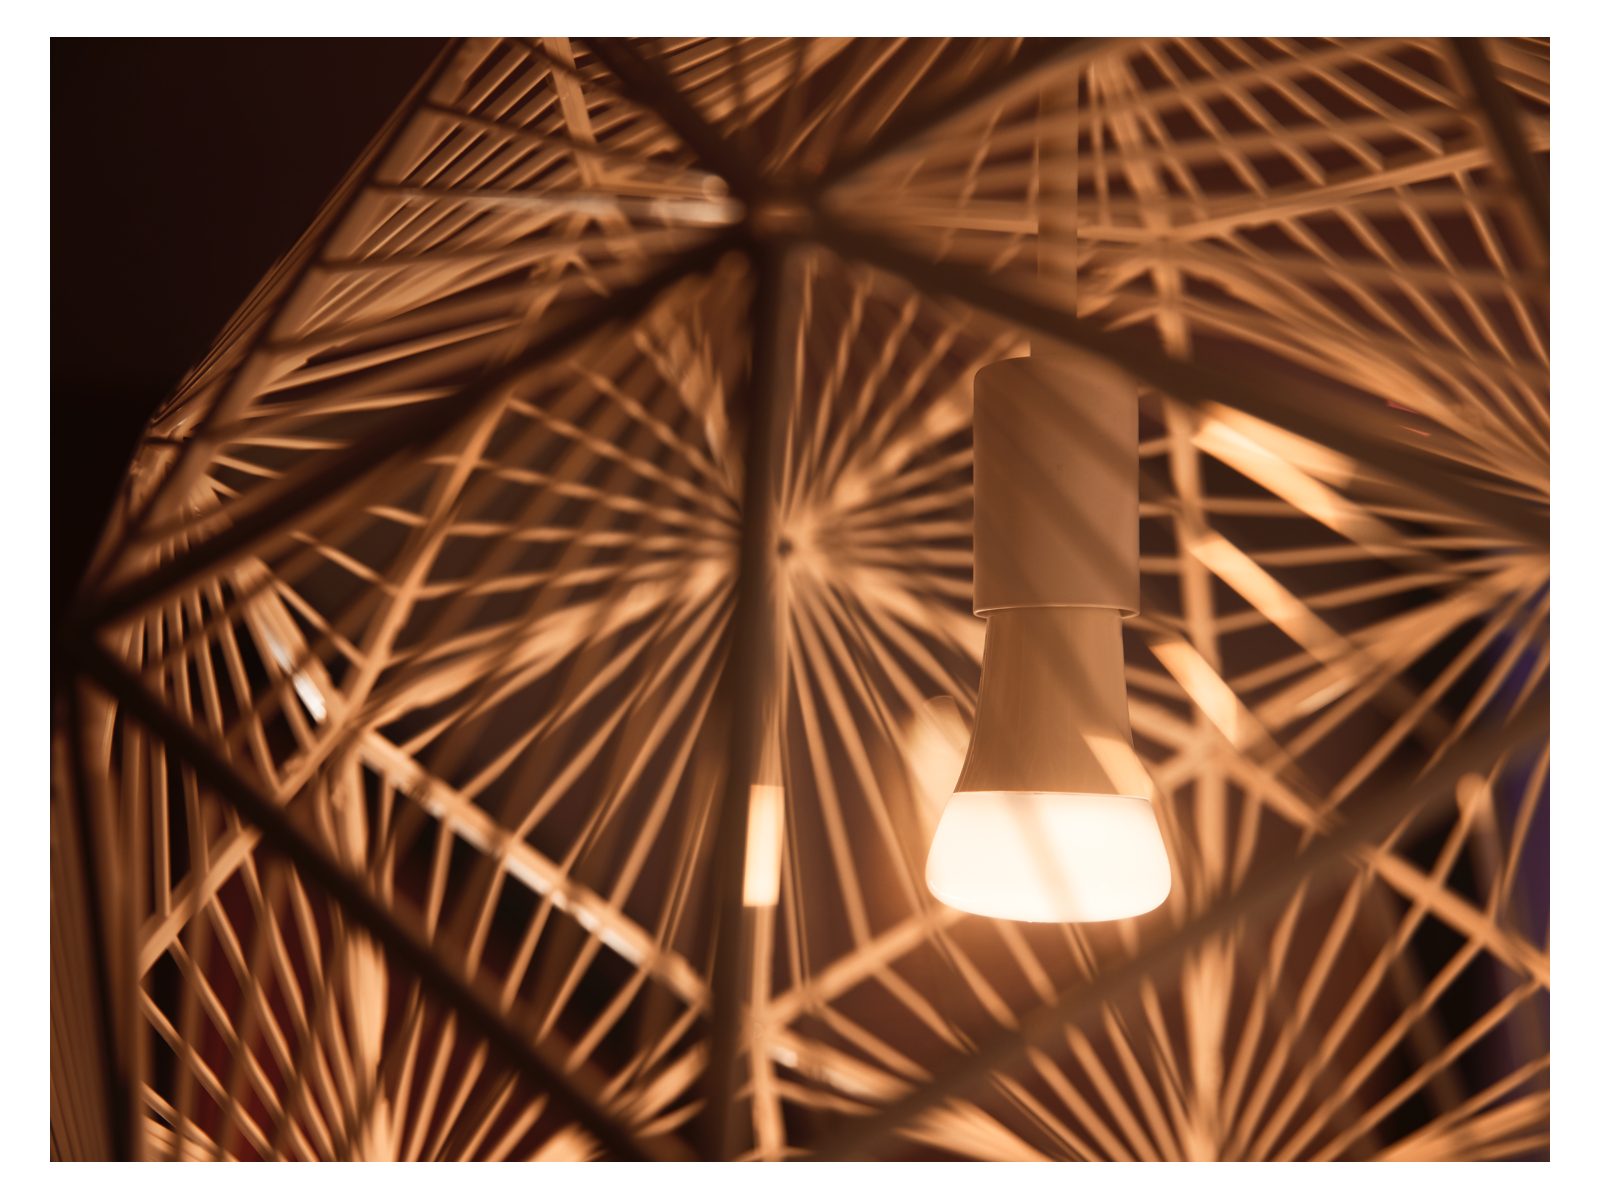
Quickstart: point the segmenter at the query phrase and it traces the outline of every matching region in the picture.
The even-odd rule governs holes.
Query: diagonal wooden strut
[[[1264,387],[1241,372],[1226,373],[1162,355],[1131,334],[1102,330],[1088,321],[1072,318],[1037,296],[959,263],[935,262],[884,232],[859,229],[831,215],[818,215],[814,225],[815,239],[847,260],[866,262],[897,275],[929,294],[948,296],[979,308],[1031,332],[1067,342],[1107,359],[1176,400],[1191,405],[1218,400],[1356,458],[1451,502],[1495,527],[1506,529],[1532,545],[1548,544],[1548,508],[1497,491],[1497,479],[1483,471],[1455,467],[1438,453],[1395,440],[1374,437],[1362,430],[1350,412],[1350,402],[1305,382]]]
[[[940,103],[922,112],[910,112],[884,126],[873,140],[858,151],[835,160],[821,178],[817,189],[819,194],[841,184],[947,123],[974,111],[983,104],[995,105],[1004,97],[1017,95],[1038,88],[1040,74],[1080,61],[1105,47],[1107,40],[1096,38],[1061,38],[1029,41],[1011,61],[999,64]]]
[[[761,180],[739,155],[734,146],[711,126],[656,61],[641,55],[626,39],[597,38],[585,40],[589,49],[621,83],[622,89],[642,110],[655,113],[691,149],[703,167],[721,177],[735,194],[747,204],[756,202],[764,190]]]
[[[343,179],[311,225],[246,300],[229,324],[237,323],[265,294],[290,295],[322,260],[311,251],[315,239],[336,229],[366,186],[376,178],[415,108],[420,107],[458,55],[459,39],[450,39]],[[180,500],[206,466],[201,444],[249,399],[250,393],[244,382],[244,363],[271,338],[277,321],[261,320],[239,344],[228,344],[228,351],[237,356],[221,401],[206,412],[192,437],[180,444],[179,460],[135,511],[113,515],[119,537],[109,539],[99,549],[82,583],[80,602],[95,594],[117,564],[112,552],[121,538],[134,534],[171,499]],[[221,340],[180,385],[180,394],[212,367],[224,344]]]
[[[122,955],[116,954],[107,918],[110,911],[103,889],[114,873],[105,862],[107,840],[93,811],[81,690],[76,680],[68,679],[64,685],[72,806],[62,812],[70,826],[70,842],[77,855],[85,915],[93,951],[88,957],[92,976],[90,988],[94,1001],[95,1030],[101,1043],[104,1096],[110,1119],[108,1145],[115,1161],[129,1161],[135,1157],[137,1107],[126,1067],[127,1049],[119,1044],[117,995],[130,975]]]
[[[1548,257],[1550,230],[1550,202],[1548,178],[1523,134],[1516,101],[1497,76],[1481,38],[1450,38],[1449,42],[1472,90],[1489,135],[1490,148],[1499,166],[1517,188],[1528,216],[1542,241],[1542,248]]]
[[[1251,920],[1353,855],[1362,845],[1380,842],[1407,821],[1425,820],[1455,795],[1454,785],[1463,775],[1486,772],[1502,756],[1548,731],[1548,688],[1495,736],[1459,744],[1420,779],[1399,778],[1346,807],[1346,821],[1285,864],[1252,880],[1138,955],[1021,1018],[1016,1027],[999,1033],[937,1075],[934,1080],[869,1117],[848,1121],[820,1141],[811,1157],[822,1161],[855,1157],[933,1107],[973,1089],[1032,1049],[1046,1049],[1065,1036],[1066,1030],[1138,986],[1168,977],[1202,944]]]
[[[395,417],[382,430],[326,458],[305,473],[282,477],[265,501],[252,505],[227,527],[145,575],[132,580],[92,603],[78,620],[89,628],[110,624],[168,596],[187,583],[231,561],[266,538],[281,534],[291,520],[324,511],[361,477],[404,453],[422,448],[463,424],[502,391],[541,365],[572,349],[607,323],[637,316],[674,282],[709,268],[733,245],[734,234],[729,231],[667,261],[636,284],[616,292],[557,323],[514,356],[463,390]]]
[[[267,794],[240,774],[206,740],[168,710],[128,668],[94,642],[85,638],[74,649],[82,670],[108,690],[136,718],[193,766],[198,776],[261,832],[262,845],[279,855],[373,935],[393,961],[409,970],[436,996],[479,1033],[507,1063],[540,1089],[558,1097],[615,1154],[633,1160],[681,1160],[690,1156],[674,1137],[644,1137],[624,1125],[595,1098],[596,1087],[563,1065],[562,1056],[545,1054],[470,982],[440,958],[426,940],[363,883],[348,872],[321,843],[304,833],[297,822]]]

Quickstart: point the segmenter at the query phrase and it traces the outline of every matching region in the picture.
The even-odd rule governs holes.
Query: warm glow
[[[746,906],[762,907],[775,905],[778,900],[783,840],[784,808],[784,789],[778,785],[757,784],[751,787],[746,852],[743,899]]]
[[[1159,906],[1169,893],[1172,873],[1151,802],[1153,784],[1133,745],[1125,680],[1123,620],[1139,610],[1137,390],[1129,378],[1098,360],[1053,347],[1048,355],[992,363],[974,376],[974,613],[986,620],[979,691],[966,758],[932,840],[924,874],[932,894],[954,908],[993,918],[1043,922],[1095,922],[1136,916]],[[913,754],[933,766],[936,727],[913,742]]]
[[[1265,466],[1267,459],[1275,459],[1289,464],[1336,487],[1347,487],[1355,477],[1356,463],[1348,456],[1246,413],[1213,405],[1199,420],[1192,441],[1203,450],[1223,458],[1230,454],[1256,457]]]
[[[1213,531],[1190,541],[1189,553],[1279,628],[1323,662],[1339,662],[1346,652],[1339,635],[1308,606],[1235,544]]]
[[[970,728],[951,697],[937,697],[922,706],[909,726],[905,756],[919,802],[918,811],[925,821],[927,830],[931,832],[959,779],[970,736]]]
[[[945,903],[975,914],[1013,920],[1049,922],[1091,922],[1136,916],[1160,905],[1170,891],[1170,867],[1151,803],[1138,797],[1048,792],[968,792],[952,796],[930,849],[926,872],[929,889]]]
[[[1151,778],[1131,746],[1125,740],[1096,733],[1085,733],[1084,739],[1090,751],[1109,777],[1119,794],[1137,797],[1148,797],[1153,789]]]
[[[1149,644],[1151,651],[1197,705],[1230,742],[1241,744],[1242,705],[1226,682],[1190,643],[1174,640],[1152,640]]]
[[[1228,424],[1210,416],[1201,421],[1192,439],[1193,444],[1333,530],[1355,540],[1394,543],[1400,539],[1380,521],[1335,489],[1348,482],[1353,469],[1342,456],[1306,456],[1303,441],[1276,439],[1270,449],[1261,440],[1272,427],[1259,422],[1251,426],[1254,438],[1233,427],[1240,414],[1230,414]],[[1320,474],[1335,486],[1315,477]]]

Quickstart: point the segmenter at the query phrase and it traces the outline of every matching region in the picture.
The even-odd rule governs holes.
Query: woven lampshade
[[[75,607],[55,727],[51,1141],[60,1158],[484,1158],[1469,1159],[1544,1156],[1548,1138],[1547,764],[1548,582],[1548,43],[1521,39],[503,40],[453,42],[148,427]],[[964,752],[985,626],[972,612],[972,377],[986,364],[1054,347],[1117,368],[1139,386],[1139,613],[1122,623],[1132,730],[1173,867],[1172,896],[1155,913],[1105,926],[1021,926],[944,908],[922,882],[929,839]],[[746,904],[746,863],[777,860],[775,902]]]

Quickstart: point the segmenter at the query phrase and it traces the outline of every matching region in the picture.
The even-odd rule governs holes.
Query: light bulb
[[[1138,915],[1160,905],[1170,890],[1170,868],[1150,800],[1150,779],[1131,746],[1124,684],[1120,612],[1104,608],[1017,608],[989,614],[976,723],[963,771],[934,835],[925,873],[931,892],[945,903],[977,914],[1026,921],[1097,921]]]
[[[1126,697],[1120,621],[1137,610],[1137,437],[1135,393],[1126,378],[1092,360],[1013,359],[979,371],[975,387],[975,611],[988,619],[975,724],[961,776],[935,832],[925,870],[929,889],[943,902],[980,915],[1026,921],[1098,921],[1136,916],[1159,905],[1170,891],[1170,866],[1151,802],[1151,780],[1133,750]]]

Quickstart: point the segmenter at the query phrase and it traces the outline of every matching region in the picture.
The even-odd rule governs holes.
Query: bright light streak
[[[746,906],[762,907],[775,905],[779,896],[784,826],[784,788],[779,785],[757,784],[751,786],[743,897]]]

